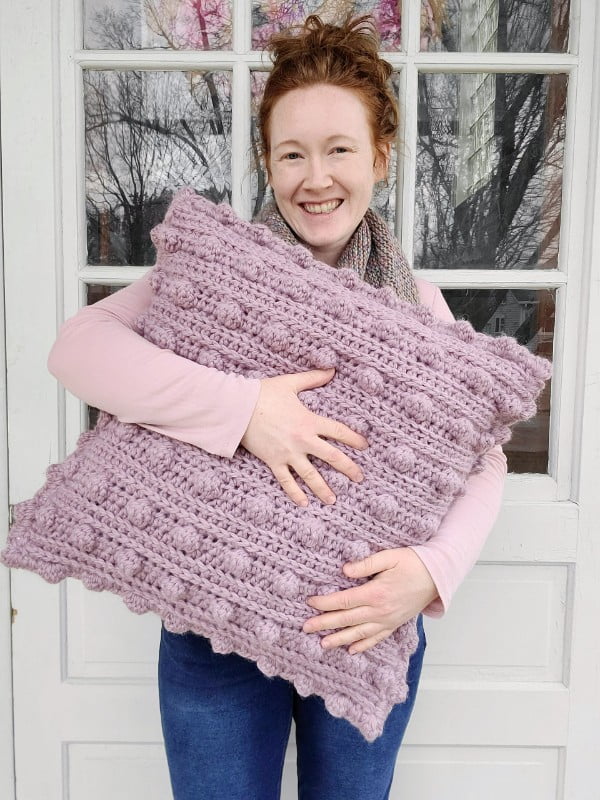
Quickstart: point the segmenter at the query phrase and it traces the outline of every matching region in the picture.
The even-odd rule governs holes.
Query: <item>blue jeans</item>
[[[319,695],[300,696],[291,683],[279,677],[268,678],[253,662],[234,653],[220,654],[212,650],[209,639],[192,633],[173,634],[162,626],[158,667],[158,681],[161,721],[174,800],[279,800],[284,760],[293,716],[296,728],[298,800],[388,800],[397,756],[414,705],[426,643],[422,617],[418,616],[419,646],[410,661],[408,675],[409,695],[407,701],[393,706],[380,737],[370,743],[345,719],[331,716]]]

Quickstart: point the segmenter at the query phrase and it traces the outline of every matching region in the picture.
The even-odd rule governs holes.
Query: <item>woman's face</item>
[[[269,128],[270,141],[269,176],[274,196],[282,216],[300,239],[305,242],[318,260],[334,266],[370,204],[374,184],[386,176],[390,145],[386,150],[386,158],[376,154],[366,108],[359,95],[351,90],[327,84],[319,84],[289,91],[274,104],[271,114]]]

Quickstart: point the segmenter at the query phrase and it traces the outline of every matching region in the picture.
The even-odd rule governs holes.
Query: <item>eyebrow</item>
[[[327,137],[326,142],[327,143],[337,139],[343,139],[351,142],[356,143],[357,140],[350,136],[346,134],[342,134],[340,133]],[[297,146],[302,144],[296,140],[292,139],[287,139],[277,144],[273,149],[276,150],[285,146]]]

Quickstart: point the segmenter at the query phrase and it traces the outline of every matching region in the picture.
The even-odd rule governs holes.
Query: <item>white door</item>
[[[299,5],[302,13],[375,10],[403,108],[401,157],[396,160],[397,177],[377,197],[377,206],[398,232],[415,269],[442,287],[453,310],[492,335],[505,331],[554,361],[554,377],[535,420],[518,428],[506,448],[510,471],[502,511],[479,562],[442,621],[427,621],[428,648],[419,699],[396,770],[393,799],[588,800],[598,797],[600,738],[600,603],[596,586],[600,557],[597,535],[600,390],[600,224],[600,163],[597,128],[600,117],[600,18],[594,0],[435,0],[285,3],[215,0],[32,0],[2,4],[0,32],[1,129],[10,504],[31,497],[43,482],[46,466],[64,458],[95,413],[60,388],[45,365],[59,323],[83,305],[140,276],[153,261],[146,231],[161,217],[173,187],[187,183],[249,216],[264,199],[264,177],[252,170],[251,92],[260,89],[263,38]],[[0,665],[0,710],[13,704],[16,789],[12,786],[10,724],[3,722],[0,792],[14,800],[107,800],[171,797],[158,710],[156,671],[160,622],[156,616],[134,616],[117,597],[90,592],[71,578],[55,586],[23,570],[0,573],[0,641],[12,639],[12,687],[6,647]],[[295,798],[295,748],[293,727],[284,772],[283,800]],[[128,179],[127,157],[143,151],[145,170]]]

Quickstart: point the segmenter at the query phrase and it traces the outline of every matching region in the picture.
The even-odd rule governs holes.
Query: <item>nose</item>
[[[306,172],[304,180],[304,187],[308,189],[318,190],[332,186],[333,180],[327,165],[326,161],[320,158],[312,158],[307,160]]]

